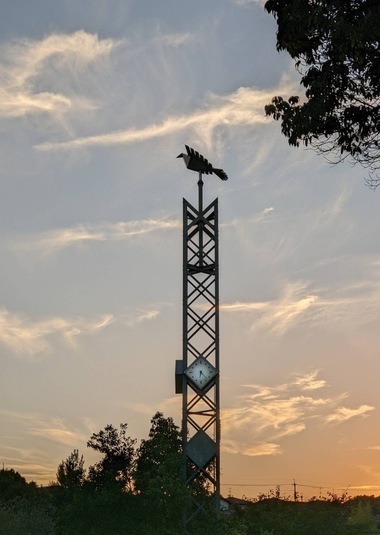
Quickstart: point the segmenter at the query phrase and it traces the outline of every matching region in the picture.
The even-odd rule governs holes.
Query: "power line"
[[[314,485],[299,483],[294,480],[293,482],[271,483],[221,483],[221,486],[242,487],[266,487],[283,486],[287,486],[294,487],[294,483],[298,487],[318,489],[332,489],[342,491],[346,491],[350,489],[357,490],[376,490],[380,491],[380,486],[370,485],[360,485],[356,486],[352,485],[348,485],[344,487],[339,487],[333,484],[329,485]]]

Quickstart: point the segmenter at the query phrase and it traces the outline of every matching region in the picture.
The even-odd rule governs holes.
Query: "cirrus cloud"
[[[246,87],[242,87],[228,95],[220,95],[210,94],[204,107],[186,115],[175,115],[140,128],[130,128],[98,135],[79,137],[66,141],[56,142],[47,142],[36,145],[36,149],[41,151],[58,150],[71,150],[99,146],[108,146],[134,143],[175,134],[187,129],[193,129],[209,149],[212,145],[211,141],[215,130],[219,127],[231,128],[257,125],[267,123],[267,119],[263,112],[264,106],[271,97],[273,90],[262,90]],[[289,88],[282,87],[286,92]]]
[[[273,335],[282,336],[292,329],[309,323],[315,326],[323,324],[339,326],[356,330],[370,321],[377,319],[380,300],[380,273],[377,265],[369,257],[367,265],[368,274],[365,281],[345,281],[344,285],[332,288],[324,287],[313,289],[311,282],[301,280],[289,281],[284,281],[280,288],[278,297],[262,301],[252,301],[229,303],[222,303],[219,309],[223,312],[237,314],[244,313],[251,317],[251,328],[252,332],[265,331]]]
[[[179,220],[162,219],[150,219],[148,220],[120,221],[115,223],[85,224],[79,224],[72,227],[48,231],[34,237],[30,237],[19,242],[15,247],[23,249],[44,251],[45,252],[55,251],[76,245],[93,242],[117,241],[144,235],[155,231],[177,229],[181,228],[181,224]]]
[[[54,345],[63,342],[71,346],[75,346],[76,340],[79,336],[93,336],[116,323],[132,327],[147,321],[152,321],[160,315],[160,308],[167,304],[158,304],[142,309],[134,309],[117,317],[113,314],[107,313],[95,318],[76,317],[72,318],[55,316],[42,319],[32,319],[20,314],[12,313],[4,308],[0,310],[0,344],[9,349],[13,354],[30,358],[38,355],[50,353]]]
[[[307,292],[308,284],[300,281],[288,282],[284,286],[282,295],[278,300],[257,302],[238,302],[230,304],[221,304],[221,311],[232,312],[253,312],[257,314],[252,329],[258,329],[262,328],[269,330],[272,334],[282,335],[301,320],[309,310],[317,306],[319,299],[316,294]]]
[[[89,64],[108,55],[120,43],[111,39],[99,39],[97,35],[90,34],[82,30],[69,34],[53,34],[39,41],[24,39],[4,45],[0,48],[0,117],[21,117],[28,114],[45,113],[62,113],[78,105],[82,107],[93,107],[92,103],[84,97],[77,96],[71,97],[48,87],[52,85],[51,77],[46,75],[49,61],[54,60],[54,69],[73,69],[80,72]],[[42,89],[45,85],[46,91]]]
[[[355,409],[345,407],[341,407],[337,408],[334,412],[326,417],[326,421],[329,423],[341,423],[356,417],[367,417],[370,412],[374,410],[373,406],[363,404]]]
[[[31,356],[47,352],[51,349],[52,339],[58,336],[70,345],[74,345],[74,338],[81,334],[88,333],[95,333],[105,328],[113,323],[115,319],[112,314],[105,314],[99,319],[86,321],[82,318],[69,319],[57,316],[38,320],[32,320],[22,315],[10,312],[4,308],[0,310],[0,342],[14,353],[20,355]]]
[[[294,379],[287,383],[271,386],[254,384],[250,385],[243,385],[249,390],[247,394],[239,398],[237,407],[228,408],[223,411],[223,450],[232,453],[238,453],[251,456],[270,455],[277,455],[283,452],[285,448],[284,438],[303,432],[309,426],[330,424],[335,425],[342,424],[353,418],[360,418],[369,416],[374,407],[367,405],[362,405],[356,408],[348,408],[342,405],[343,400],[349,396],[345,393],[334,396],[313,395],[313,393],[327,387],[327,381],[318,377],[320,371],[316,370],[302,374],[296,374]]]

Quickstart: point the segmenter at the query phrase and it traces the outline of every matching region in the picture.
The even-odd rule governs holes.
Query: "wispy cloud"
[[[314,390],[322,388],[327,385],[326,381],[317,377],[319,370],[314,371],[303,375],[298,375],[294,382],[296,386],[300,387],[301,390]]]
[[[102,318],[98,321],[93,322],[95,323],[90,323],[88,327],[90,332],[96,332],[101,330],[107,327],[112,324],[115,320],[115,316],[112,314],[106,314],[102,316]]]
[[[177,47],[194,40],[194,35],[188,32],[180,33],[166,34],[160,35],[153,40],[153,45],[159,43],[164,45],[169,46]]]
[[[89,64],[108,55],[119,43],[110,39],[99,39],[97,35],[90,34],[84,31],[80,31],[70,34],[53,34],[40,41],[23,40],[4,45],[0,48],[1,65],[0,70],[0,117],[20,117],[28,114],[45,113],[61,113],[77,105],[88,107],[94,105],[84,97],[71,97],[60,92],[49,89],[52,84],[50,79],[45,79],[46,70],[50,60],[54,59],[55,72],[61,69],[74,69],[81,72]],[[42,90],[45,85],[46,89]]]
[[[137,310],[132,313],[134,314],[130,314],[125,323],[130,327],[132,327],[136,325],[146,321],[150,321],[156,318],[160,313],[161,312],[157,309],[150,309],[146,310]]]
[[[1,457],[5,467],[14,469],[20,473],[28,480],[36,481],[41,484],[45,484],[53,480],[56,468],[55,464],[46,456],[37,455],[40,452],[24,449],[14,449],[11,453],[6,446],[0,445],[2,453]]]
[[[326,417],[326,421],[329,423],[339,423],[344,422],[351,419],[359,416],[362,417],[367,417],[370,412],[374,410],[373,406],[366,405],[362,405],[357,408],[353,409],[345,407],[341,407],[337,408],[334,412]]]
[[[147,63],[153,67],[145,75],[157,78],[157,60],[162,61],[162,67],[169,70],[165,79],[170,80],[174,75],[166,61],[168,47],[175,49],[196,40],[196,36],[188,32],[168,34],[159,33],[143,44],[101,38],[82,30],[71,34],[53,34],[40,41],[23,40],[4,45],[0,50],[0,117],[20,117],[31,114],[45,114],[54,115],[62,121],[65,116],[65,134],[70,138],[57,141],[57,131],[52,140],[36,144],[35,148],[41,151],[58,150],[71,150],[97,146],[108,146],[133,143],[168,136],[189,129],[201,140],[206,150],[215,145],[215,135],[222,128],[227,132],[236,127],[251,127],[269,122],[263,111],[265,105],[271,98],[274,92],[291,92],[292,84],[286,75],[280,83],[279,87],[263,90],[247,87],[241,87],[230,94],[220,95],[208,93],[195,111],[173,114],[158,108],[156,118],[147,124],[136,118],[130,110],[136,106],[130,106],[127,129],[120,129],[120,120],[112,130],[107,113],[109,107],[104,98],[109,89],[104,79],[111,80],[118,75],[120,65],[113,63],[127,60],[120,55],[115,55],[110,58],[111,52],[123,45],[128,49],[127,57],[133,61],[134,51],[147,48]],[[78,109],[104,110],[102,121],[98,121],[94,135],[83,135],[92,121],[87,118],[85,122],[77,114]],[[146,86],[142,92],[133,87],[128,102],[134,101],[137,106],[144,106]],[[93,64],[99,69],[97,75],[89,71],[88,66]],[[152,64],[152,48],[156,58]],[[121,98],[121,94],[116,92],[115,99]],[[69,115],[67,119],[69,110],[76,112]],[[99,123],[104,126],[99,132]],[[103,75],[108,68],[107,77]],[[93,88],[102,88],[98,92]]]
[[[47,142],[36,145],[37,149],[43,151],[61,149],[77,149],[96,146],[107,146],[132,143],[175,134],[185,129],[190,128],[197,131],[197,136],[201,137],[207,147],[211,146],[211,142],[215,129],[221,126],[231,128],[238,126],[249,126],[266,123],[267,120],[263,111],[264,106],[271,97],[273,90],[259,90],[245,87],[241,88],[229,95],[222,96],[211,94],[203,107],[187,115],[178,115],[169,117],[162,121],[151,124],[141,128],[134,128],[98,135],[81,137],[61,142]]]
[[[308,425],[340,424],[354,417],[366,417],[375,408],[368,405],[364,405],[349,409],[340,405],[347,395],[343,394],[332,397],[323,395],[313,396],[314,391],[324,389],[327,385],[325,380],[318,377],[319,371],[313,371],[303,374],[297,374],[294,379],[286,383],[273,386],[259,385],[244,385],[249,389],[249,393],[239,399],[239,406],[235,408],[228,408],[223,411],[223,447],[226,451],[248,455],[276,455],[282,452],[284,448],[283,438],[303,432]]]
[[[45,484],[54,479],[57,463],[53,457],[62,455],[61,451],[68,451],[85,445],[87,439],[96,427],[92,421],[86,418],[81,419],[75,422],[69,422],[62,418],[48,416],[42,413],[8,410],[0,409],[0,425],[3,431],[0,446],[2,459],[6,466],[19,471],[25,477]],[[40,445],[49,441],[48,453],[44,452]]]
[[[52,346],[52,340],[58,336],[71,346],[74,342],[74,338],[81,334],[89,333],[93,334],[112,324],[116,318],[111,314],[105,314],[100,319],[90,320],[85,320],[81,318],[69,319],[61,317],[55,317],[34,321],[19,314],[12,313],[5,309],[0,309],[0,343],[3,344],[16,354],[30,357],[39,354],[48,352]]]
[[[31,435],[38,436],[51,441],[73,447],[80,442],[84,442],[87,436],[85,433],[68,428],[62,419],[55,418],[41,426],[37,426],[31,427],[30,432]]]
[[[73,246],[93,242],[115,241],[128,239],[157,231],[164,230],[177,229],[181,227],[181,222],[178,220],[160,219],[151,219],[149,220],[140,220],[112,223],[104,223],[92,225],[88,224],[81,224],[67,228],[48,231],[40,235],[18,243],[15,247],[33,250],[33,249],[46,252],[54,251]]]
[[[80,428],[68,425],[64,419],[56,417],[47,417],[39,413],[18,411],[0,410],[0,418],[6,421],[18,422],[30,436],[35,436],[42,437],[63,445],[74,446],[80,442],[82,442],[87,438],[88,420],[84,419],[81,423]]]
[[[312,321],[314,326],[322,324],[333,324],[338,328],[343,325],[353,327],[357,329],[366,323],[378,317],[378,311],[380,303],[380,283],[378,270],[369,260],[366,265],[370,272],[364,283],[354,280],[350,282],[346,280],[344,286],[336,286],[332,288],[320,287],[313,290],[311,282],[301,280],[295,281],[284,281],[277,298],[265,301],[253,301],[229,303],[222,303],[220,309],[227,313],[247,313],[252,316],[251,329],[256,332],[262,330],[281,337],[291,329]],[[350,263],[354,265],[354,258]]]
[[[159,219],[147,219],[127,221],[94,223],[80,223],[69,227],[45,231],[35,235],[30,235],[17,238],[13,237],[10,247],[14,250],[38,251],[47,254],[56,252],[71,247],[80,247],[84,245],[98,242],[117,241],[142,238],[146,235],[158,232],[182,229],[182,220],[165,218]],[[264,223],[269,220],[275,210],[272,205],[263,209],[244,221],[238,218],[219,224],[224,228],[240,228],[243,223]],[[225,304],[220,308],[232,312],[241,312],[265,309],[269,303],[243,303]]]
[[[18,354],[23,354],[32,355],[44,352],[49,349],[50,345],[48,339],[50,335],[58,333],[67,338],[71,337],[77,333],[77,329],[62,318],[54,318],[37,322],[31,322],[20,316],[9,312],[4,309],[0,311],[0,341],[14,352]]]
[[[228,312],[259,312],[252,327],[256,329],[264,328],[275,334],[282,335],[288,331],[292,326],[300,321],[310,309],[316,306],[318,302],[318,296],[307,291],[309,284],[302,281],[288,282],[284,286],[282,295],[278,300],[257,302],[238,302],[230,304],[221,304],[221,310]]]
[[[63,342],[74,347],[79,336],[93,336],[116,323],[132,327],[147,321],[152,321],[160,315],[160,308],[165,304],[157,304],[143,309],[139,308],[117,316],[113,314],[104,314],[96,318],[89,318],[77,317],[73,318],[63,317],[54,317],[37,320],[30,319],[20,314],[12,313],[5,309],[0,309],[0,343],[17,355],[30,358],[39,355],[49,353],[56,344]]]
[[[223,453],[241,454],[253,457],[260,456],[266,456],[277,455],[282,453],[282,447],[278,444],[267,442],[252,444],[248,447],[246,449],[242,449],[240,444],[238,445],[236,441],[230,440],[223,440]]]
[[[270,206],[263,209],[251,217],[243,219],[239,218],[234,219],[220,225],[220,227],[234,227],[238,229],[245,225],[252,223],[259,223],[263,222],[268,221],[275,210],[274,206]]]

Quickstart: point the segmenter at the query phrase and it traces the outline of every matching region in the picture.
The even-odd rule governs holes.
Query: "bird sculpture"
[[[176,157],[178,158],[182,157],[187,168],[191,170],[206,174],[211,174],[213,173],[223,180],[227,180],[228,176],[222,169],[214,168],[210,162],[196,151],[185,144],[187,154],[183,153],[180,154]]]

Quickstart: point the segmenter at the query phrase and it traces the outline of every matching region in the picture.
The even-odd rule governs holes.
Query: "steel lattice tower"
[[[188,168],[199,172],[198,189],[198,208],[193,206],[183,198],[183,358],[176,362],[176,392],[182,394],[182,433],[183,455],[183,475],[187,485],[191,490],[206,486],[210,492],[213,509],[219,512],[220,506],[220,403],[219,350],[219,260],[218,237],[218,198],[203,208],[203,173],[220,171],[224,176],[217,175],[225,180],[228,176],[221,170],[214,170],[206,160],[192,149],[186,147],[189,156],[197,155],[201,160],[196,169],[185,159],[186,155],[182,155]],[[188,533],[187,529],[192,519],[202,512],[206,512],[211,500],[193,493],[193,505],[184,514],[184,532]],[[203,161],[210,167],[200,168]]]

